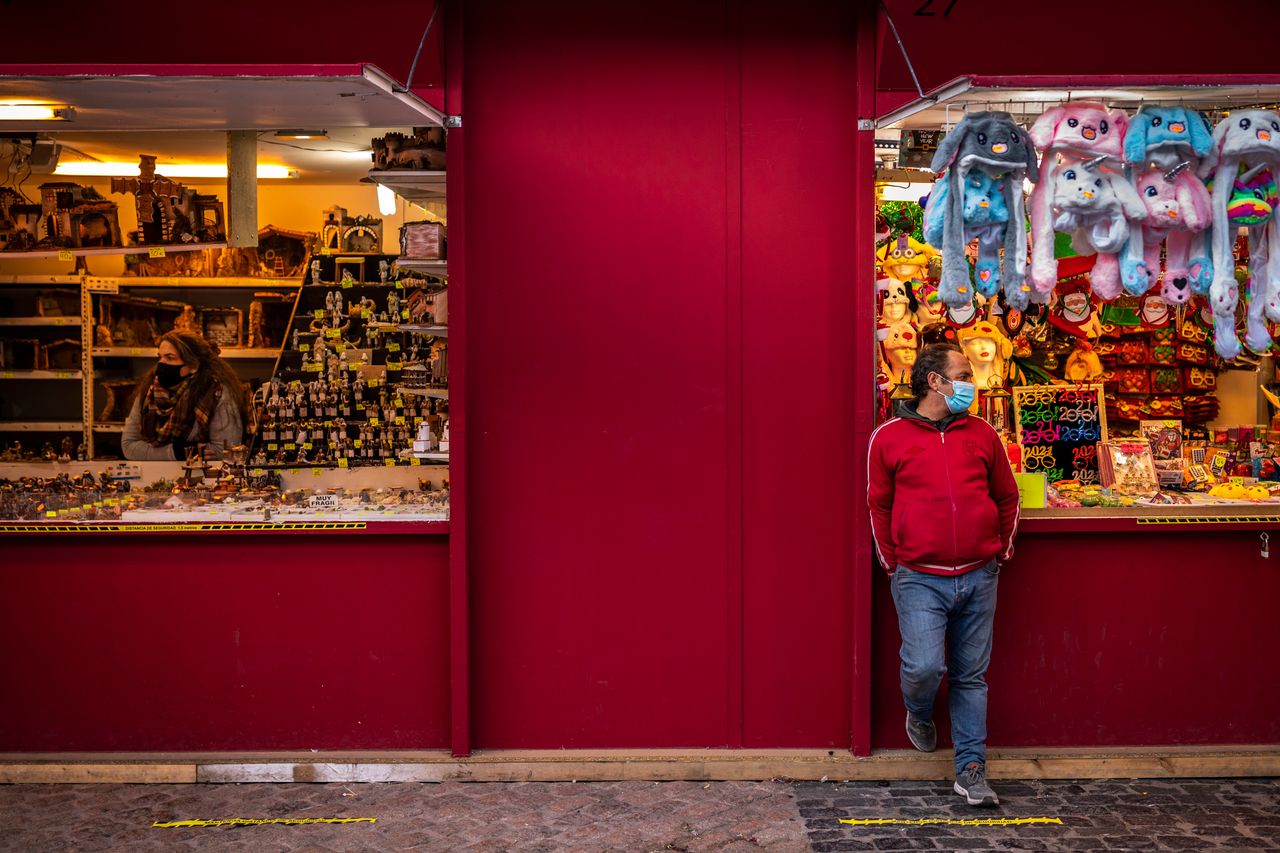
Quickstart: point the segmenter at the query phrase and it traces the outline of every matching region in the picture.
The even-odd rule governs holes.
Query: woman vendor
[[[246,425],[249,421],[248,398],[240,381],[228,363],[219,357],[216,345],[193,333],[174,330],[161,336],[158,343],[158,363],[141,379],[134,392],[133,402],[123,431],[122,448],[124,456],[131,460],[186,460],[189,450],[203,443],[209,456],[220,455],[227,449],[242,443]]]

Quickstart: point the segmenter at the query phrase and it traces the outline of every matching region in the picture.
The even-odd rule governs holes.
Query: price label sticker
[[[304,371],[311,372],[320,372],[323,366],[317,362],[313,362],[304,365]]]
[[[396,460],[392,458],[388,458],[384,460],[386,467],[394,467],[396,464]]]
[[[314,318],[319,319],[323,319],[325,315],[324,309],[314,309],[313,314]]]
[[[394,407],[398,408],[402,408],[404,404],[402,398],[397,397],[393,399],[393,403]]]
[[[53,510],[46,510],[46,517],[52,518],[57,516],[57,511]]]
[[[324,335],[326,339],[335,339],[340,338],[341,330],[336,328],[329,328],[325,330],[325,335]]]
[[[338,467],[344,469],[349,468],[349,461],[346,457],[342,457],[337,460]]]
[[[296,444],[291,442],[284,444],[284,451],[291,451],[296,450]]]
[[[357,372],[359,365],[356,363],[348,363],[347,367],[350,372]]]
[[[421,466],[421,461],[418,457],[414,456],[410,459],[411,466]]]
[[[166,251],[164,247],[149,247],[148,254],[149,258],[164,258],[166,255]]]
[[[400,351],[400,346],[398,342],[392,341],[387,343],[387,348],[388,352],[396,352]]]
[[[424,418],[420,416],[414,418],[414,425],[419,426],[424,422]]]
[[[333,256],[333,249],[330,247],[322,247],[320,253],[323,256]]]
[[[368,420],[370,425],[374,426],[378,426],[380,422],[378,417],[370,417]]]
[[[255,468],[251,470],[251,476],[265,476],[265,470],[261,468]]]
[[[405,418],[401,415],[397,415],[395,418],[395,423],[398,425],[405,425]]]
[[[119,504],[119,500],[114,498],[108,498],[105,502],[107,506],[115,506]]]
[[[400,290],[404,290],[404,285],[402,281],[396,280],[394,284],[395,289]]]
[[[335,351],[340,352],[344,352],[348,347],[347,342],[339,340],[334,346]]]
[[[367,308],[362,308],[360,312],[361,318],[366,320],[370,319],[371,315],[371,310]]]
[[[0,371],[0,379],[10,379],[15,378],[15,371]]]
[[[354,283],[352,279],[345,278],[339,283],[343,289],[351,289]]]
[[[386,369],[394,371],[399,371],[403,369],[403,362],[392,362],[388,361],[386,364]]]
[[[308,450],[308,451],[313,449],[313,443],[309,441],[308,442],[304,442],[302,446],[304,450]]]
[[[368,379],[368,387],[372,388],[375,387],[379,387],[381,384],[381,379],[376,377]]]
[[[266,446],[268,451],[273,451],[273,452],[278,450],[278,443],[268,443]]]
[[[409,310],[406,308],[401,310],[401,318],[405,320],[409,320],[410,316]]]
[[[316,467],[311,469],[313,477],[317,477],[321,476],[322,472],[321,468]]]
[[[129,352],[131,356],[140,356],[144,355],[143,349],[139,347],[132,347]]]
[[[59,250],[57,257],[59,261],[74,261],[74,255],[72,251],[63,249],[65,250]]]
[[[353,441],[353,446],[357,448],[363,447],[363,440],[358,438]]]

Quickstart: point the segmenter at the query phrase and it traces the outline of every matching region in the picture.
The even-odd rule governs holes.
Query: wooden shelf
[[[448,389],[434,388],[410,388],[402,386],[396,386],[396,392],[404,396],[419,396],[442,399],[448,399],[449,395]]]
[[[80,370],[34,370],[12,369],[0,369],[0,380],[14,379],[25,380],[40,380],[55,379],[80,381],[84,377]]]
[[[156,352],[155,347],[94,347],[90,349],[91,356],[100,357],[156,358]],[[220,356],[227,360],[274,359],[280,354],[280,350],[276,348],[226,348],[221,351]]]
[[[21,327],[55,327],[59,326],[70,327],[79,327],[82,321],[80,317],[6,317],[0,318],[0,326]]]
[[[124,424],[117,423],[113,424],[108,423],[106,424],[95,424],[91,427],[94,432],[114,433],[123,433],[124,429]]]
[[[35,286],[60,285],[79,285],[82,277],[78,275],[61,275],[13,274],[11,275],[0,275],[0,286],[12,285]],[[18,253],[0,253],[0,262],[6,257]]]
[[[441,201],[445,200],[446,184],[446,171],[380,170],[372,170],[368,173],[367,180],[387,187],[409,202],[432,201]]]
[[[431,335],[437,337],[448,337],[448,326],[405,323],[398,324],[377,322],[370,322],[369,327],[383,331],[400,331]]]
[[[6,421],[0,421],[0,432],[79,432],[83,430],[83,423],[78,421],[34,421],[28,422]]]
[[[443,277],[447,275],[447,260],[397,259],[394,263],[401,270],[424,273]]]
[[[284,288],[295,289],[301,286],[302,278],[204,277],[170,277],[166,276],[146,277],[106,277],[88,276],[86,280],[86,288],[92,292],[115,292],[122,287],[207,288],[220,288],[261,289]]]
[[[153,249],[164,249],[164,254],[226,248],[226,242],[218,243],[194,243],[157,246],[106,247],[96,248],[63,248],[50,250],[5,252],[0,258],[10,258],[20,259],[101,256],[112,255],[132,255],[147,254]]]

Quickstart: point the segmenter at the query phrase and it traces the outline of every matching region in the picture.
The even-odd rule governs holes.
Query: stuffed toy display
[[[1245,341],[1257,352],[1265,352],[1272,342],[1261,317],[1280,322],[1280,225],[1273,213],[1278,202],[1276,176],[1280,168],[1280,115],[1266,110],[1244,110],[1232,112],[1214,128],[1211,148],[1198,169],[1202,178],[1211,179],[1213,281],[1208,291],[1215,327],[1215,348],[1220,356],[1229,360],[1241,355],[1241,345],[1236,332],[1235,314],[1239,298],[1239,287],[1236,279],[1233,246],[1237,226],[1248,229],[1250,307]]]
[[[974,291],[963,249],[971,239],[979,239],[980,255],[974,271],[979,294],[992,296],[1002,287],[1010,304],[1025,308],[1031,293],[1026,281],[1027,234],[1024,225],[1023,180],[1039,181],[1039,170],[1035,152],[1026,134],[1006,112],[983,111],[967,114],[939,145],[931,165],[932,172],[945,173],[930,196],[925,213],[925,241],[942,248],[943,260],[939,291],[941,300],[953,309],[973,302]]]
[[[916,360],[919,337],[914,325],[907,319],[877,328],[877,338],[880,342],[881,355],[885,370],[892,382],[899,383],[909,383],[912,367]]]
[[[1053,230],[1072,234],[1072,249],[1081,254],[1094,254],[1096,258],[1091,277],[1094,293],[1104,300],[1114,299],[1121,291],[1119,259],[1129,239],[1129,221],[1146,215],[1146,207],[1123,173],[1105,164],[1109,157],[1101,156],[1081,163],[1066,162],[1058,164],[1051,204]]]
[[[881,302],[880,319],[881,323],[886,326],[902,321],[911,321],[918,307],[915,297],[908,283],[892,278],[885,278],[876,283]]]
[[[1088,233],[1081,235],[1076,251],[1089,255],[1100,245],[1113,254],[1120,233],[1127,237],[1126,217],[1116,215],[1117,201],[1133,201],[1112,186],[1117,177],[1128,120],[1124,113],[1094,102],[1071,102],[1045,111],[1033,124],[1029,134],[1035,146],[1043,152],[1041,179],[1031,193],[1030,206],[1032,250],[1031,278],[1034,301],[1046,303],[1059,279],[1054,250],[1054,231],[1072,233],[1074,243],[1078,231],[1087,226]],[[1111,275],[1112,261],[1099,259],[1101,266],[1094,275],[1094,285],[1105,293],[1113,287],[1118,294],[1118,277]],[[1101,179],[1105,186],[1088,186]],[[1131,203],[1128,210],[1137,211]]]
[[[1203,241],[1199,243],[1198,251],[1193,257],[1193,240],[1211,224],[1210,198],[1207,189],[1195,173],[1191,162],[1185,160],[1167,170],[1155,165],[1136,176],[1136,187],[1146,209],[1146,217],[1131,224],[1129,249],[1122,267],[1122,278],[1126,290],[1136,295],[1147,292],[1159,273],[1161,246],[1166,246],[1166,267],[1161,294],[1166,301],[1176,304],[1185,304],[1193,292],[1204,292],[1212,278],[1212,263],[1204,253]]]
[[[939,303],[936,286],[928,281],[930,265],[941,257],[936,249],[905,234],[901,234],[886,243],[877,253],[881,270],[891,280],[895,280],[905,288],[909,303],[918,325],[922,326],[938,321],[942,315],[943,307]],[[877,286],[882,289],[883,280]]]
[[[1212,129],[1203,114],[1178,106],[1143,105],[1132,118],[1124,137],[1124,160],[1131,166],[1153,165],[1166,170],[1186,161],[1196,164],[1208,153],[1212,143]]]

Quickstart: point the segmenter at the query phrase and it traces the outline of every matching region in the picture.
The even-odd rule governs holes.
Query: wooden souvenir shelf
[[[48,379],[63,380],[74,380],[79,381],[83,379],[83,373],[79,370],[11,369],[1,369],[0,374],[0,380],[10,379],[15,380],[44,380]]]
[[[56,327],[60,326],[79,327],[82,321],[80,317],[0,317],[0,326],[21,327]]]
[[[21,259],[53,259],[69,257],[77,257],[148,254],[152,249],[163,249],[164,254],[227,248],[225,241],[216,243],[195,243],[147,246],[85,248],[64,248],[48,250],[4,252],[0,259],[8,258]]]
[[[91,355],[97,357],[121,357],[154,359],[156,355],[155,347],[93,347],[90,351]],[[230,360],[241,359],[274,359],[279,356],[280,352],[279,348],[223,348],[219,354],[221,358]]]
[[[125,276],[114,277],[88,276],[85,280],[85,288],[91,292],[113,292],[120,287],[209,288],[271,289],[282,288],[295,289],[301,286],[302,278],[207,277],[187,276],[145,276],[141,277]],[[79,280],[73,278],[73,283]]]
[[[401,270],[424,273],[443,277],[448,275],[448,265],[446,260],[397,259],[394,264]]]
[[[7,421],[0,421],[0,432],[79,432],[83,430],[83,423],[79,421],[33,421],[29,422]]]
[[[448,326],[405,323],[396,324],[392,323],[371,322],[370,327],[386,331],[397,331],[410,332],[438,337],[448,337]]]

